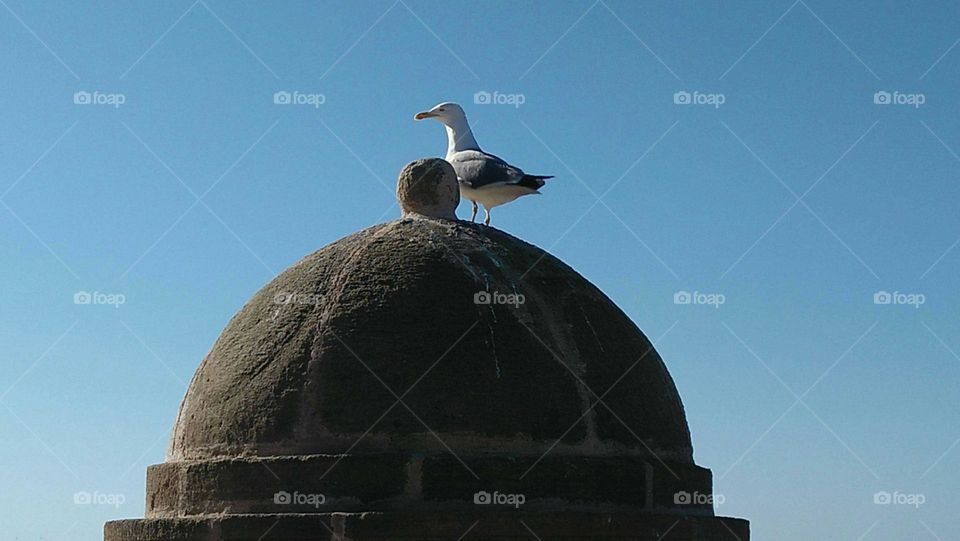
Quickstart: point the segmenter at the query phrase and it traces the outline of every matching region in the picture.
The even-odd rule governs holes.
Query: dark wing
[[[521,182],[524,176],[523,171],[516,167],[510,165],[498,157],[481,151],[473,150],[468,150],[455,153],[449,161],[454,168],[460,181],[475,189],[497,184],[517,184]]]

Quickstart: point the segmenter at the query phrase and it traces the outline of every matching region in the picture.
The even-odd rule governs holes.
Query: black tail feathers
[[[552,175],[534,175],[524,174],[524,175],[518,185],[526,187],[535,190],[537,190],[545,185],[545,180],[553,178],[555,177]]]

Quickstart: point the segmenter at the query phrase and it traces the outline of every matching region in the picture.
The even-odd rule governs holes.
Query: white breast
[[[512,201],[522,196],[531,194],[540,193],[535,190],[526,187],[515,185],[491,185],[478,189],[474,189],[461,182],[460,185],[460,191],[461,197],[478,203],[489,209]]]

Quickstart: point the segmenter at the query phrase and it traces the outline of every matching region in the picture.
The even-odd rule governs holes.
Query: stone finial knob
[[[460,193],[456,174],[453,168],[447,161],[437,158],[423,158],[406,165],[399,174],[397,188],[397,197],[404,217],[411,215],[417,215],[437,218],[456,219],[455,210],[459,203]]]

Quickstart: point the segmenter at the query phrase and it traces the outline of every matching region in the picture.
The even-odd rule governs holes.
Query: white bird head
[[[433,107],[429,110],[418,113],[414,116],[415,120],[421,120],[429,118],[434,118],[447,126],[453,127],[465,124],[466,116],[462,108],[459,104],[451,102],[444,102]]]

